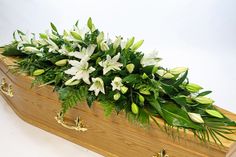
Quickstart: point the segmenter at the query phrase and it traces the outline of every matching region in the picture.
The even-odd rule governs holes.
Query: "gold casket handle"
[[[154,157],[169,157],[169,155],[167,154],[165,149],[162,149],[158,154],[151,156]]]
[[[3,78],[1,80],[0,88],[1,92],[5,94],[6,95],[11,96],[9,97],[13,97],[13,89],[11,84],[7,84],[6,80],[7,79]]]
[[[56,117],[55,116],[56,121],[64,127],[68,129],[75,130],[75,131],[84,132],[88,130],[83,123],[83,121],[79,118],[81,117],[77,117],[74,121],[75,121],[75,125],[71,125],[67,124],[64,120],[64,117],[62,113],[58,113]]]

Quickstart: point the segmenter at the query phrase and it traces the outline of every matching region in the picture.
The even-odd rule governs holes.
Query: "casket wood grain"
[[[108,118],[104,116],[103,111],[98,102],[96,103],[90,108],[84,103],[78,105],[67,113],[65,120],[72,125],[75,118],[79,115],[88,130],[85,132],[81,132],[69,129],[66,128],[56,122],[55,117],[60,109],[60,103],[56,92],[53,92],[53,88],[49,86],[37,87],[31,88],[31,84],[32,78],[21,74],[13,74],[9,65],[14,65],[14,59],[5,57],[0,54],[0,78],[2,82],[1,90],[2,95],[18,116],[27,122],[35,126],[57,135],[101,154],[107,157],[146,157],[161,156],[160,153],[164,148],[166,156],[173,157],[222,157],[236,157],[236,143],[222,139],[224,147],[220,147],[212,143],[206,145],[195,139],[192,133],[188,132],[185,137],[183,132],[180,132],[180,138],[175,140],[164,132],[153,123],[149,128],[142,128],[128,122],[124,114],[117,115],[115,114]],[[222,109],[220,110],[235,121],[236,119],[236,115]],[[162,120],[157,118],[157,120],[160,124],[164,124]],[[9,95],[11,90],[13,96]],[[236,133],[231,136],[236,137]]]

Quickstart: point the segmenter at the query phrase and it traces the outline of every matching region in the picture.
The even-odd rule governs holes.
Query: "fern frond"
[[[61,112],[64,114],[71,108],[77,105],[79,101],[80,102],[85,101],[87,97],[88,93],[88,90],[86,86],[81,86],[77,89],[70,87],[68,87],[62,88],[58,90],[59,96],[59,98],[62,102],[61,108]]]

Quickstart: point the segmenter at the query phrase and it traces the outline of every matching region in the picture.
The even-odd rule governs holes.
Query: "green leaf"
[[[224,116],[219,112],[215,110],[212,110],[209,109],[205,110],[208,114],[214,117],[220,118],[224,118]]]
[[[17,44],[15,41],[14,43],[4,46],[4,50],[2,54],[2,55],[7,56],[22,56],[27,55],[21,52],[21,51],[17,49]]]
[[[181,95],[171,98],[178,104],[182,106],[186,106],[187,105],[186,96],[182,95]]]
[[[180,109],[180,108],[173,104],[165,104],[162,106],[163,116],[163,117],[169,125],[174,126],[181,127],[190,128],[198,130],[202,129],[203,128],[199,125],[194,124],[191,120],[186,112]]]
[[[55,85],[59,84],[60,82],[61,81],[62,81],[64,76],[64,72],[60,72],[56,74],[55,81]]]
[[[131,74],[127,76],[122,79],[122,81],[127,83],[132,84],[140,83],[141,77],[139,74]]]
[[[174,86],[173,86],[163,83],[161,83],[161,87],[164,91],[164,92],[170,96],[174,95],[179,92],[178,91]]]
[[[149,116],[142,108],[139,113],[138,118],[139,123],[143,124],[141,125],[145,125],[149,124],[150,120],[149,122],[150,118],[149,120]]]
[[[90,30],[92,31],[93,25],[93,23],[91,18],[90,16],[87,22],[87,25]]]
[[[209,94],[213,92],[211,91],[206,91],[199,93],[197,96],[197,97],[202,96],[208,95]]]
[[[152,75],[153,73],[153,69],[156,68],[154,65],[151,65],[143,67],[143,72],[148,75]]]
[[[77,105],[78,102],[81,102],[86,100],[88,94],[88,90],[86,86],[80,86],[79,89],[76,89],[72,87],[68,87],[68,86],[64,88],[62,88],[58,90],[59,98],[62,102],[62,112],[65,113],[66,113],[66,111],[73,107]]]
[[[58,34],[58,31],[55,25],[51,22],[50,24],[53,31],[57,32]]]
[[[79,20],[77,20],[75,24],[76,27],[78,27]]]
[[[107,117],[111,115],[113,110],[114,110],[114,106],[115,106],[111,101],[107,101],[103,100],[104,101],[100,101],[100,103],[102,106],[104,110],[104,115]]]
[[[87,96],[87,100],[86,98],[88,106],[91,107],[92,106],[94,101],[96,100],[96,96],[94,94],[90,94]]]
[[[163,117],[163,114],[162,109],[160,105],[159,101],[153,98],[147,98],[147,100],[149,103],[158,113],[160,115]]]
[[[186,79],[188,74],[188,71],[186,71],[174,84],[174,86],[178,86],[183,83]]]

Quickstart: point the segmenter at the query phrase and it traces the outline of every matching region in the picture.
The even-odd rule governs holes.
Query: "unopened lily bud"
[[[104,32],[101,32],[97,37],[96,39],[98,44],[100,44],[104,39]]]
[[[121,96],[120,93],[116,93],[113,97],[116,102],[120,97]]]
[[[145,99],[140,93],[139,95],[139,101],[142,103],[144,103]]]
[[[63,32],[63,36],[68,36],[69,35],[67,31],[65,29]]]
[[[37,76],[42,74],[46,71],[43,69],[38,69],[33,72],[33,76]]]
[[[200,114],[194,113],[189,112],[188,114],[190,118],[193,122],[200,123],[204,123],[204,121],[201,116]]]
[[[131,63],[131,64],[126,65],[126,69],[127,69],[129,73],[132,73],[135,67],[135,65]]]
[[[142,78],[143,79],[147,79],[148,77],[149,76],[145,73],[143,73]]]
[[[207,109],[205,110],[209,115],[219,118],[224,118],[224,117],[221,113],[216,110]]]
[[[140,93],[146,95],[150,95],[151,94],[149,90],[145,88],[141,88],[139,91]]]
[[[91,18],[90,16],[87,22],[87,25],[90,30],[91,32],[93,28],[93,23]]]
[[[128,40],[125,46],[125,50],[126,49],[130,48],[133,44],[135,39],[133,36],[132,38]]]
[[[198,92],[199,90],[204,89],[202,87],[198,85],[193,83],[190,83],[186,85],[186,88],[189,92],[194,93]]]
[[[163,78],[170,79],[174,77],[175,76],[168,72],[164,74],[163,77]]]
[[[100,64],[98,63],[101,62],[102,58],[101,60],[101,57],[98,57],[96,61],[96,64]]]
[[[122,86],[121,89],[122,94],[125,94],[128,90],[128,88],[124,86]]]
[[[185,67],[178,67],[176,68],[170,69],[170,73],[174,75],[177,75],[185,72],[189,69]]]
[[[82,38],[76,31],[72,31],[70,32],[73,38],[77,40],[82,40]]]
[[[131,109],[134,114],[138,114],[139,112],[139,107],[137,106],[138,105],[133,102],[131,106]]]
[[[67,59],[63,59],[61,60],[60,60],[56,62],[55,61],[55,65],[59,66],[63,66],[67,64]]]
[[[65,84],[67,86],[71,86],[76,85],[80,83],[80,80],[74,80],[70,79],[66,81]]]
[[[197,96],[194,100],[201,104],[211,104],[215,101],[211,99],[206,97],[200,96],[198,98]]]
[[[162,77],[168,79],[170,79],[174,77],[174,75],[166,71],[166,70],[161,69],[157,71],[157,74]]]
[[[39,35],[41,39],[43,39],[47,40],[48,38],[47,34],[40,33]]]
[[[117,49],[119,46],[121,42],[122,38],[121,36],[118,36],[115,40],[113,44],[113,49]]]
[[[140,47],[141,47],[144,41],[145,40],[141,40],[137,42],[130,48],[134,51],[135,51]]]
[[[101,42],[100,45],[102,51],[106,51],[110,49],[109,48],[107,44],[105,42]]]
[[[35,47],[29,46],[28,46],[24,48],[24,51],[29,52],[39,52],[40,50]]]

